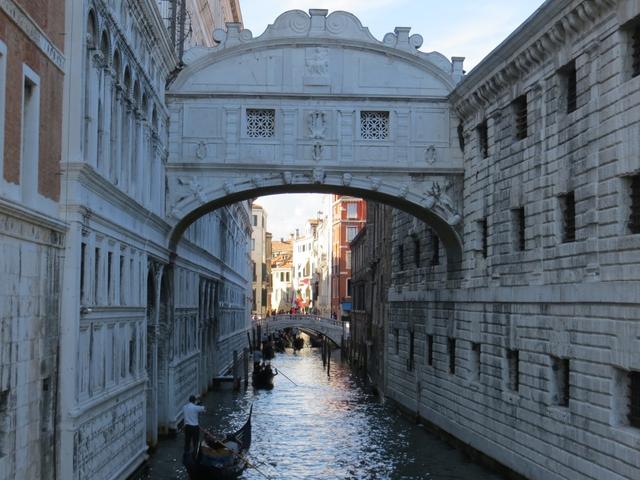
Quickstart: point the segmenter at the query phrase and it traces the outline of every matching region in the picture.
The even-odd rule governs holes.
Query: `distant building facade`
[[[267,230],[267,220],[268,216],[266,210],[261,206],[254,203],[252,207],[251,257],[253,264],[253,294],[252,313],[264,317],[271,308],[271,277],[270,273],[271,265],[271,235]]]
[[[271,304],[271,308],[277,312],[289,312],[295,297],[295,291],[293,287],[293,241],[287,241],[283,239],[279,241],[272,241],[271,272],[272,283]]]
[[[366,222],[366,202],[362,199],[354,197],[339,195],[333,195],[332,214],[332,252],[331,285],[332,298],[331,303],[331,312],[339,318],[347,319],[352,306],[351,289],[351,253],[349,245]]]
[[[333,233],[331,195],[325,195],[323,202],[322,211],[317,213],[319,222],[315,231],[314,240],[312,246],[312,251],[315,258],[312,282],[315,300],[314,303],[314,311],[319,315],[329,318],[332,312],[331,305],[331,278],[332,256],[332,231]]]
[[[0,479],[53,479],[56,447],[56,399],[60,390],[58,379],[58,361],[60,325],[61,268],[66,227],[58,212],[61,195],[61,178],[60,173],[65,65],[67,60],[64,40],[65,0],[38,1],[10,0],[0,3],[0,271],[2,275],[0,283]]]

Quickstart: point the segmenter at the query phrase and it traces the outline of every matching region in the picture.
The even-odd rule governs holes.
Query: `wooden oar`
[[[300,386],[297,384],[292,380],[280,369],[276,369],[278,373],[280,373],[292,383],[296,386]]]

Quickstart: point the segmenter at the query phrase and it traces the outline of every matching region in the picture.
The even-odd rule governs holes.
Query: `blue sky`
[[[388,32],[392,32],[396,26],[411,27],[411,33],[419,33],[424,39],[421,51],[437,51],[449,58],[453,56],[465,57],[464,67],[467,72],[512,32],[544,2],[539,0],[392,0],[240,0],[245,28],[250,29],[255,37],[261,34],[277,16],[287,10],[296,9],[307,11],[311,8],[325,8],[330,10],[345,10],[355,14],[379,41]],[[264,197],[257,200],[268,212],[268,227],[275,239],[286,236],[296,228],[303,228],[307,219],[315,217],[321,203],[322,195],[301,194]]]

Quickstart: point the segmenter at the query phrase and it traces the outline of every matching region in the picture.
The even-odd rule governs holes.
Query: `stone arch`
[[[122,80],[122,60],[121,56],[120,51],[116,46],[114,49],[113,60],[114,76],[115,74],[116,83],[120,83]]]
[[[98,44],[98,24],[96,15],[94,10],[92,9],[88,12],[87,21],[86,40],[88,49],[95,49]]]
[[[300,179],[288,184],[279,179],[261,180],[262,184],[258,186],[250,181],[235,185],[227,182],[219,189],[211,191],[202,191],[197,183],[191,183],[190,188],[196,191],[184,199],[179,210],[174,209],[170,214],[178,220],[170,234],[168,244],[170,250],[175,252],[178,243],[182,235],[191,224],[203,215],[226,205],[271,194],[290,193],[333,193],[354,196],[379,202],[410,213],[426,223],[439,237],[446,252],[448,271],[453,272],[459,270],[462,257],[462,242],[459,232],[461,217],[457,212],[447,208],[446,202],[431,195],[421,196],[414,192],[405,191],[403,187],[384,182],[379,179],[358,178],[344,174],[340,176],[326,176],[321,183],[308,179],[304,184]],[[345,179],[349,179],[349,184],[345,185]]]
[[[136,78],[133,84],[133,88],[132,99],[135,106],[141,106],[141,93],[140,84],[137,78]]]
[[[110,43],[108,31],[105,29],[103,29],[101,34],[100,47],[103,56],[103,60],[107,66],[110,62]]]
[[[129,66],[130,65],[126,65],[124,69],[123,78],[123,87],[124,93],[126,97],[130,97],[132,93],[131,86],[132,79],[131,70]]]

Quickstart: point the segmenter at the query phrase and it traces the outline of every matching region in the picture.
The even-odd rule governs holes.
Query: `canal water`
[[[272,391],[254,390],[250,384],[246,391],[217,390],[209,393],[203,400],[208,412],[200,417],[200,425],[220,434],[236,430],[245,422],[249,409],[253,405],[252,428],[252,442],[248,457],[257,468],[248,468],[242,475],[242,479],[315,480],[359,479],[502,480],[500,476],[467,459],[464,455],[405,417],[389,404],[384,404],[355,376],[346,363],[340,361],[338,349],[333,351],[330,377],[326,375],[318,349],[304,348],[301,352],[278,354],[271,364],[282,373],[274,378],[275,387]],[[150,460],[149,470],[144,478],[148,480],[164,480],[189,479],[181,463],[183,436],[180,432],[176,438],[162,440]]]

